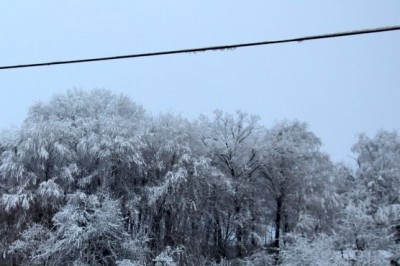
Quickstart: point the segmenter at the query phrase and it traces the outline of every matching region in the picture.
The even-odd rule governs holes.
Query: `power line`
[[[14,65],[4,66],[0,66],[0,70],[11,69],[35,67],[69,64],[84,63],[102,61],[117,60],[133,58],[146,57],[158,56],[176,54],[190,53],[212,51],[220,51],[239,48],[246,47],[268,45],[286,43],[295,42],[312,41],[310,40],[324,39],[341,37],[376,33],[400,30],[400,26],[389,26],[391,27],[386,27],[343,32],[301,37],[269,41],[245,43],[239,44],[215,46],[196,48],[178,50],[174,50],[155,52],[135,54],[117,56],[93,58],[49,62]]]

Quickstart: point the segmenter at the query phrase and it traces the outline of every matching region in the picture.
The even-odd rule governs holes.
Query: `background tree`
[[[54,216],[67,202],[67,194],[72,194],[80,190],[93,195],[101,188],[116,196],[127,194],[127,183],[132,184],[135,176],[134,172],[141,164],[139,151],[141,122],[144,118],[144,111],[125,97],[115,95],[103,90],[95,90],[89,93],[75,90],[69,92],[65,95],[56,96],[47,104],[39,103],[32,107],[20,130],[2,144],[3,150],[1,157],[0,174],[5,191],[2,195],[1,206],[18,232],[35,223],[50,229],[54,226]],[[19,235],[15,234],[14,239]]]
[[[281,233],[285,234],[293,230],[300,218],[301,214],[306,208],[306,203],[310,204],[310,199],[303,198],[313,192],[316,185],[316,180],[321,179],[320,185],[327,176],[319,165],[328,163],[319,150],[320,140],[308,129],[306,124],[296,121],[291,122],[285,122],[278,124],[271,129],[266,131],[263,147],[261,175],[264,177],[268,194],[269,207],[274,211],[273,216],[275,237],[274,242],[275,249],[279,252],[281,245],[282,238]]]
[[[212,159],[212,163],[228,177],[230,178],[234,189],[233,200],[233,210],[229,211],[227,216],[233,216],[236,229],[235,233],[237,256],[241,257],[245,256],[251,246],[257,243],[255,238],[258,234],[257,227],[259,223],[260,214],[257,207],[258,202],[255,198],[257,179],[256,173],[260,166],[259,153],[260,128],[257,123],[259,118],[238,111],[235,116],[216,111],[214,115],[214,119],[210,121],[207,117],[202,117],[200,122],[203,129],[202,141],[205,146],[207,154]],[[217,233],[221,224],[217,217],[217,219],[215,224]],[[219,244],[221,251],[222,247],[222,243]]]
[[[104,90],[83,91],[73,90],[32,107],[22,126],[0,134],[0,252],[0,265],[140,265],[155,263],[168,263],[172,265],[197,265],[230,263],[236,265],[309,264],[325,265],[368,264],[379,265],[396,259],[400,237],[400,173],[400,142],[397,132],[382,131],[372,138],[362,135],[353,148],[357,157],[358,167],[354,169],[341,164],[333,165],[328,156],[320,151],[321,142],[304,122],[284,121],[268,129],[258,124],[258,118],[239,111],[234,114],[227,114],[217,110],[212,118],[203,116],[193,122],[172,114],[148,116],[142,108],[123,96],[116,95]]]
[[[129,240],[128,235],[124,232],[122,216],[119,203],[106,196],[87,195],[81,192],[77,192],[68,196],[67,204],[58,212],[54,215],[53,220],[55,228],[51,230],[37,224],[24,231],[22,240],[19,240],[14,243],[11,249],[22,254],[31,254],[22,262],[32,265],[60,265],[64,264],[105,265],[109,265],[114,264],[119,257],[126,255],[130,252],[124,250],[124,242]]]
[[[358,199],[360,205],[363,206],[362,213],[370,219],[373,230],[370,234],[362,238],[365,245],[369,250],[384,249],[398,253],[398,245],[400,242],[398,236],[400,232],[400,138],[397,132],[380,131],[372,139],[365,135],[361,135],[357,143],[352,147],[357,156],[358,169],[356,173],[359,191],[354,198]]]

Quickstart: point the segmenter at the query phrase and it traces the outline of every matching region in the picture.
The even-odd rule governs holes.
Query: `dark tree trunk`
[[[244,238],[244,230],[243,225],[239,222],[236,226],[236,247],[237,257],[241,258],[244,257],[245,253],[244,248],[244,242],[243,244]],[[235,213],[237,218],[241,217],[240,216],[241,210],[241,204],[239,199],[237,198],[235,198]]]
[[[239,225],[238,225],[236,230],[237,244],[237,257],[242,258],[244,257],[246,252],[245,253],[244,238],[244,231],[243,226]]]
[[[290,232],[290,228],[289,221],[287,213],[285,213],[284,218],[284,231],[283,229],[284,235]]]
[[[168,246],[173,247],[175,243],[174,242],[172,235],[172,213],[170,209],[166,209],[168,210],[165,210],[165,231],[164,242],[164,246]]]
[[[276,217],[275,220],[275,235],[274,246],[278,255],[279,255],[280,239],[281,223],[282,217],[282,213],[283,197],[281,196],[279,196],[276,203],[277,203]]]
[[[219,217],[216,216],[215,218],[216,218],[214,225],[214,246],[216,253],[216,257],[218,264],[221,260],[225,255],[224,245],[222,237],[222,231],[220,222]]]

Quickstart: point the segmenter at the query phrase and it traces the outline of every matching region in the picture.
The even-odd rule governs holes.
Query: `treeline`
[[[172,114],[151,116],[125,96],[119,96],[104,90],[83,91],[72,90],[47,102],[34,105],[20,128],[2,132],[0,142],[0,215],[0,265],[277,265],[384,265],[398,263],[400,236],[400,138],[396,132],[382,131],[372,138],[362,135],[353,147],[358,165],[356,169],[332,163],[328,155],[320,151],[321,140],[300,121],[285,121],[268,128],[259,124],[257,117],[241,112],[230,114],[217,111],[212,118],[202,116],[193,122]]]

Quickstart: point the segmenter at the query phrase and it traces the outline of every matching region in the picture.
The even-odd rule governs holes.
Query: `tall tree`
[[[13,220],[14,226],[19,232],[33,223],[37,223],[49,229],[54,227],[54,216],[67,201],[67,195],[71,195],[80,190],[85,193],[94,194],[99,190],[105,190],[116,196],[127,195],[136,177],[135,173],[142,163],[140,152],[142,123],[145,118],[143,109],[132,102],[127,97],[114,95],[104,90],[94,90],[90,92],[72,90],[63,95],[55,96],[50,102],[37,104],[32,107],[20,130],[2,144],[3,151],[1,157],[0,174],[5,192],[2,196],[1,207]]]
[[[220,111],[216,111],[214,117],[211,121],[204,116],[200,119],[203,130],[202,140],[205,146],[208,156],[212,159],[212,163],[222,171],[225,175],[231,179],[234,189],[233,208],[233,213],[229,213],[234,216],[236,227],[236,232],[235,232],[237,256],[242,257],[246,255],[246,250],[249,245],[249,236],[253,236],[256,230],[255,226],[259,217],[255,211],[256,201],[254,195],[257,180],[256,171],[260,168],[259,155],[259,141],[260,127],[257,123],[259,118],[239,111],[234,115],[225,114]],[[221,222],[217,220],[215,225],[217,232]]]
[[[315,169],[315,165],[316,158],[321,156],[319,151],[320,141],[308,128],[306,124],[297,121],[289,122],[286,121],[275,126],[271,129],[267,131],[264,140],[264,145],[261,174],[265,179],[266,183],[266,187],[269,193],[269,199],[272,204],[269,207],[274,210],[274,229],[275,235],[274,246],[278,253],[282,239],[281,232],[286,233],[293,229],[298,219],[303,203],[303,194],[306,190],[306,184],[311,178]]]
[[[379,131],[372,139],[365,135],[361,135],[357,143],[353,146],[353,150],[357,155],[357,161],[358,165],[357,174],[360,190],[356,197],[359,201],[363,201],[364,211],[364,215],[369,216],[376,231],[384,231],[380,234],[385,240],[389,239],[392,242],[383,241],[377,241],[378,237],[376,234],[374,239],[362,239],[371,248],[379,248],[373,243],[380,243],[380,248],[384,248],[385,244],[389,246],[388,249],[398,250],[398,245],[400,242],[400,171],[400,137],[396,131]]]

